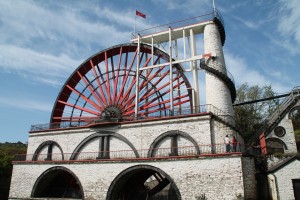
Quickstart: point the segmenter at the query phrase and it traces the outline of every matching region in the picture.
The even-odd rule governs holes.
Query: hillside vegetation
[[[9,143],[5,142],[7,143],[0,143],[0,199],[6,199],[8,198],[10,183],[12,172],[12,161],[15,154],[26,154],[27,146],[28,145],[21,143],[23,142],[13,143]]]

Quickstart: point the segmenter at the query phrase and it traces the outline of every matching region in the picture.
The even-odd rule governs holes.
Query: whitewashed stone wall
[[[279,137],[275,135],[274,130],[268,135],[266,139],[271,138],[277,138],[281,140],[286,144],[287,148],[287,150],[285,150],[285,153],[297,153],[297,148],[295,139],[294,130],[293,126],[292,121],[293,120],[289,119],[288,114],[286,114],[283,119],[282,119],[278,125],[278,126],[282,126],[285,129],[286,133],[283,137]]]
[[[105,200],[110,185],[117,175],[127,168],[141,164],[153,166],[159,168],[171,177],[179,190],[183,200],[192,200],[204,195],[209,199],[228,199],[226,200],[242,199],[245,197],[244,190],[244,179],[250,180],[247,175],[243,174],[242,167],[249,167],[249,161],[242,161],[242,156],[226,156],[224,157],[210,157],[188,160],[159,161],[138,163],[139,162],[123,163],[84,163],[62,164],[20,164],[14,165],[10,193],[10,198],[29,198],[31,194],[33,186],[39,176],[48,169],[55,166],[62,166],[67,168],[73,172],[78,178],[83,186],[85,199],[90,200],[94,199],[101,200]]]
[[[73,153],[78,145],[87,137],[95,133],[103,131],[110,131],[121,135],[128,139],[137,150],[143,149],[141,156],[145,156],[148,150],[157,137],[168,131],[178,131],[186,133],[194,139],[200,147],[204,144],[206,150],[209,149],[211,144],[216,144],[216,148],[217,152],[224,152],[224,138],[227,134],[231,137],[236,133],[229,127],[211,118],[211,115],[207,115],[203,116],[200,116],[147,122],[141,122],[129,124],[124,124],[112,127],[104,127],[88,128],[69,130],[62,130],[34,133],[30,133],[29,137],[27,155],[28,153],[27,159],[31,160],[33,155],[40,144],[46,141],[55,141],[61,147],[66,159]],[[110,151],[132,150],[131,148],[124,142],[116,138],[110,137]],[[81,152],[99,152],[99,139],[93,139],[85,147],[81,149]],[[194,146],[191,142],[184,138],[178,137],[178,147],[189,146]],[[171,143],[169,138],[167,138],[159,144],[156,148],[169,148]],[[47,152],[47,147],[40,152],[46,154]],[[239,142],[243,143],[242,138],[238,136]],[[53,153],[59,153],[58,149],[54,149]]]
[[[295,199],[294,197],[294,193],[293,188],[292,179],[300,179],[299,168],[300,170],[300,162],[299,160],[295,160],[293,161],[282,168],[273,173],[274,176],[275,174],[277,184],[278,192],[278,199],[284,199],[288,200],[291,199]]]
[[[214,135],[213,136],[215,139],[215,144],[222,144],[224,143],[224,139],[226,135],[228,135],[231,141],[233,136],[236,136],[237,142],[241,144],[237,147],[237,151],[243,151],[244,149],[244,140],[237,132],[233,130],[229,127],[226,125],[215,120],[212,120],[213,128]],[[219,146],[220,148],[224,148],[224,152],[225,150],[225,146]]]
[[[39,145],[46,141],[50,141],[49,140],[57,142],[61,147],[63,152],[66,153],[72,153],[79,143],[87,137],[95,132],[95,131],[92,130],[87,128],[81,128],[83,129],[65,130],[57,131],[53,131],[34,133],[29,134],[28,145],[27,153],[28,155],[26,159],[31,160],[32,156],[35,152]],[[43,151],[44,154],[47,151]]]
[[[75,149],[84,139],[93,134],[102,130],[114,132],[122,135],[130,141],[136,149],[149,149],[151,144],[157,137],[166,132],[172,130],[185,132],[195,139],[199,145],[211,145],[211,133],[210,122],[211,118],[209,114],[204,116],[193,117],[178,119],[164,120],[149,122],[126,124],[110,128],[101,128],[101,125],[97,128],[88,128],[69,130],[52,131],[37,133],[31,133],[29,137],[27,154],[32,155],[41,143],[50,140],[57,142],[61,147],[64,153],[72,153]],[[114,140],[111,143],[111,150],[127,150],[129,149],[128,145],[120,141]],[[97,141],[91,141],[90,145],[84,149],[85,152],[94,151],[94,152],[99,150]],[[189,143],[183,141],[179,144],[189,145]],[[47,152],[46,148],[43,153]]]
[[[168,161],[119,163],[117,162],[111,163],[91,162],[93,163],[47,164],[18,164],[14,165],[10,194],[11,199],[16,198],[29,198],[32,191],[32,187],[39,176],[48,169],[55,166],[63,166],[69,169],[78,177],[82,184],[86,199],[105,199],[110,184],[119,173],[129,167],[141,164],[147,164],[158,168],[162,170],[172,178],[179,189],[183,199],[195,199],[205,194],[208,199],[236,199],[244,198],[244,180],[250,180],[249,176],[244,176],[243,171],[244,165],[248,167],[248,164],[242,164],[242,156],[229,156],[222,157],[210,157],[193,160],[176,160]],[[168,131],[180,131],[189,135],[200,145],[220,144],[219,148],[224,148],[223,141],[225,134],[232,134],[232,130],[225,125],[215,120],[209,115],[155,121],[124,124],[111,127],[103,127],[85,128],[69,130],[43,131],[45,132],[30,133],[28,144],[28,154],[32,155],[41,144],[46,141],[55,141],[62,149],[63,153],[72,153],[84,139],[98,132],[105,131],[109,131],[120,134],[129,140],[136,149],[149,149],[152,143],[162,134]],[[129,146],[120,140],[113,138],[110,143],[110,150],[114,151],[131,149]],[[99,151],[99,140],[93,138],[80,152],[95,152]],[[193,146],[191,142],[182,137],[178,137],[178,146]],[[169,148],[171,142],[169,138],[162,140],[158,147],[164,147]],[[47,153],[47,148],[43,148],[40,153]],[[52,152],[59,152],[59,148],[55,147]],[[32,156],[28,156],[28,160],[31,160]],[[89,155],[96,157],[94,154]]]

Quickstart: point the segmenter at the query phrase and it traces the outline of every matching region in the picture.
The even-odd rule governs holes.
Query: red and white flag
[[[141,17],[145,19],[146,17],[146,15],[136,10],[136,15]]]

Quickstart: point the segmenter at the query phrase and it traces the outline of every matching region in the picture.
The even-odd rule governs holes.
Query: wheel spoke
[[[159,102],[152,104],[151,104],[152,102],[146,105],[146,104],[142,106],[139,107],[139,110],[147,110],[147,109],[155,107],[160,105],[167,104],[171,101],[169,99],[161,102]],[[180,99],[182,99],[188,97],[188,94],[178,97],[177,97],[172,100],[176,101]],[[180,105],[186,102],[182,101],[181,101],[176,103],[175,102],[174,106]],[[124,113],[126,114],[132,114],[135,112],[131,110],[132,111],[126,112]],[[147,113],[146,111],[143,113]]]
[[[122,86],[120,93],[118,97],[118,101],[117,104],[122,104],[119,102],[121,101],[119,100],[124,98],[124,88],[128,79],[129,73],[131,70],[133,66],[135,59],[137,55],[137,50],[139,49],[136,49],[136,50],[131,63],[130,66],[129,70],[124,71],[127,72],[125,78],[123,79]],[[125,67],[127,64],[128,54],[126,54],[126,60]]]
[[[145,104],[148,105],[153,102],[154,102],[160,98],[168,94],[169,94],[170,90],[170,89],[166,90],[165,92],[158,96],[155,96],[155,98],[151,100],[148,100],[148,103]],[[152,95],[158,91],[162,90],[165,87],[169,85],[169,83],[166,83],[156,90],[155,90],[152,92],[146,95],[146,98],[150,97]],[[173,90],[180,87],[180,85],[184,83],[184,81],[181,82],[173,86]],[[133,105],[135,104],[132,104],[126,108],[128,109],[124,111],[127,111],[129,109],[130,109],[135,106]],[[175,80],[177,79],[176,77]]]
[[[113,98],[113,102],[117,102],[117,89],[119,77],[121,63],[122,55],[122,46],[120,49],[118,64],[118,67],[117,72],[114,83],[114,91]]]
[[[84,95],[75,89],[71,87],[68,85],[66,86],[80,97],[82,98],[96,109],[100,111],[104,108],[102,107],[101,107],[96,104]]]
[[[123,104],[127,104],[132,102],[133,101],[134,101],[135,96],[136,98],[136,93],[133,93],[133,95],[127,98],[129,99]],[[150,58],[149,57],[143,67],[146,67],[150,61],[152,59]],[[141,89],[146,80],[144,80],[141,85],[140,87],[139,85],[139,91]],[[133,82],[134,83],[136,83],[136,78],[135,78]],[[140,70],[139,75],[139,77],[141,73],[142,73]],[[130,92],[132,88],[129,88],[128,92],[130,89]]]
[[[139,116],[143,116],[153,113],[161,111],[168,110],[170,107],[170,105],[168,105],[163,108],[159,108],[152,110],[148,112],[143,112],[139,113]],[[184,103],[190,102],[189,98],[188,100],[181,101],[183,102],[181,103],[180,105]],[[174,103],[174,106],[178,106],[179,104],[180,103]]]
[[[110,89],[110,85],[109,76],[108,61],[107,56],[107,52],[105,52],[105,59],[106,75],[106,88],[108,100],[109,104],[111,104],[111,98],[110,94],[111,96]]]
[[[92,70],[98,85],[99,90],[100,88],[100,94],[101,92],[100,98],[103,103],[104,106],[108,105],[106,101],[105,96],[103,92],[102,85],[101,87],[100,81],[98,77],[99,77],[95,69],[95,67],[91,59],[90,62],[90,63],[92,67]]]
[[[89,84],[86,77],[83,77],[79,71],[77,71],[77,73],[80,77],[83,82],[84,82],[88,89],[96,100],[97,100],[100,105],[101,103],[101,102],[97,95],[96,94],[91,86],[90,82]]]
[[[163,69],[163,67],[160,67],[154,74],[153,76],[147,79],[147,82],[145,79],[139,88],[139,91],[141,91],[143,87],[147,86],[148,83],[152,81],[152,79],[154,79]],[[133,98],[131,98],[131,101],[128,101],[124,104],[128,104],[132,105],[131,103],[133,102],[135,95],[135,93]],[[154,63],[155,65],[159,60],[159,56]],[[140,98],[139,102],[143,99],[141,98]],[[152,67],[151,71],[152,73],[152,69],[153,69]],[[151,91],[153,88],[152,86]],[[148,77],[147,75],[146,77]],[[167,73],[166,74],[167,76]]]
[[[99,116],[99,112],[94,111],[83,107],[72,104],[67,102],[61,101],[59,100],[58,102],[66,105],[70,107],[76,108],[82,111],[84,111],[88,113],[93,114],[97,116]]]

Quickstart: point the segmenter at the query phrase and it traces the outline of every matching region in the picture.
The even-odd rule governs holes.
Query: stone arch
[[[132,150],[137,158],[139,158],[139,156],[138,152],[132,143],[125,137],[117,133],[108,131],[102,131],[93,134],[84,139],[75,149],[70,158],[70,160],[76,160],[76,157],[77,155],[88,142],[98,137],[106,137],[104,136],[114,137],[120,140],[128,145]]]
[[[283,151],[288,149],[287,146],[281,139],[277,138],[267,138],[266,141],[268,152],[269,153],[271,154],[276,153],[283,153],[285,152]]]
[[[153,157],[154,151],[154,150],[157,146],[163,139],[167,137],[180,136],[186,139],[192,143],[195,148],[197,155],[201,154],[200,153],[199,145],[197,143],[195,139],[188,134],[184,132],[177,130],[170,130],[172,131],[168,131],[160,135],[154,140],[150,146],[150,148],[148,152],[148,157]]]
[[[156,167],[149,165],[138,165],[127,168],[119,174],[118,174],[111,184],[108,190],[106,200],[137,200],[144,199],[155,196],[159,199],[166,199],[166,193],[170,199],[177,200],[181,200],[181,196],[180,192],[173,179],[167,174],[162,170]]]
[[[58,147],[59,151],[60,150],[62,158],[63,161],[64,159],[64,155],[63,151],[61,147],[57,142],[51,140],[47,140],[49,141],[46,141],[40,144],[36,150],[33,156],[32,160],[35,161],[37,160],[39,155],[41,151],[44,147],[48,146],[47,158],[44,159],[46,160],[52,160],[52,150],[54,146]]]
[[[65,167],[60,166],[56,166],[48,169],[39,176],[34,185],[33,188],[31,195],[32,198],[62,198],[83,199],[84,197],[84,192],[81,183],[78,178],[72,171]]]

